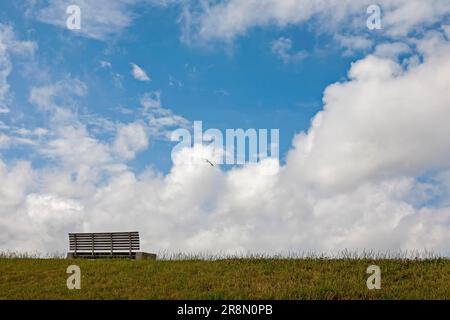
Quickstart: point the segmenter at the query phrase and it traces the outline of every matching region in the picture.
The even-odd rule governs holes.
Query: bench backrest
[[[139,234],[138,232],[116,232],[112,233],[69,233],[69,241],[70,251],[77,253],[78,252],[83,253],[108,253],[127,252],[131,255],[134,251],[139,251],[140,247]]]

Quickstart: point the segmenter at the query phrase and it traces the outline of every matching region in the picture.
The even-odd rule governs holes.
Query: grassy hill
[[[337,260],[315,259],[232,259],[212,261],[191,260],[183,261],[78,260],[48,259],[0,259],[0,299],[450,299],[450,259],[414,260],[365,260],[345,259]],[[368,290],[366,284],[367,277],[366,268],[373,264],[380,266],[382,273],[382,290]],[[68,290],[66,286],[67,277],[66,268],[72,264],[80,266],[82,275],[81,290]]]

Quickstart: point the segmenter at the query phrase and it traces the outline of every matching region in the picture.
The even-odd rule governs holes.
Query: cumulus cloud
[[[291,162],[301,161],[304,178],[322,187],[333,186],[353,186],[371,177],[399,174],[414,175],[422,173],[428,168],[443,168],[449,165],[450,155],[447,138],[449,134],[444,120],[449,110],[450,96],[443,84],[449,80],[444,74],[450,67],[448,56],[448,44],[433,48],[436,52],[426,60],[424,64],[406,70],[392,60],[369,56],[353,64],[349,72],[350,82],[337,83],[328,87],[324,95],[324,110],[314,118],[309,132],[296,137],[296,152],[291,153]],[[348,127],[342,119],[349,121],[352,125]],[[328,157],[333,154],[333,161]]]
[[[91,167],[96,166],[112,161],[108,151],[107,146],[101,143],[96,139],[90,136],[85,127],[82,125],[76,123],[73,125],[66,125],[56,129],[56,137],[48,142],[41,150],[41,152],[50,157],[62,160],[64,164],[73,168],[84,167],[82,166]]]
[[[114,173],[125,169],[127,165],[118,160],[111,146],[97,138],[88,128],[88,124],[92,126],[92,118],[87,116],[87,120],[79,115],[78,110],[79,104],[75,101],[87,93],[87,86],[78,79],[70,77],[52,84],[31,88],[29,100],[38,110],[47,114],[48,120],[48,127],[33,131],[34,135],[38,141],[35,151],[41,156],[55,164],[55,168],[50,173],[46,171],[41,178],[49,190],[60,189],[59,194],[54,196],[66,197],[68,193],[72,195],[82,193],[90,189],[83,185]],[[56,184],[52,183],[53,179],[58,180]],[[73,180],[73,183],[66,183]],[[115,126],[112,130],[116,130]]]
[[[12,139],[8,136],[4,134],[0,134],[0,149],[8,149],[10,147]]]
[[[142,68],[137,65],[133,63],[130,65],[132,66],[132,70],[131,72],[133,76],[136,80],[142,81],[144,82],[151,81],[150,77],[147,74]]]

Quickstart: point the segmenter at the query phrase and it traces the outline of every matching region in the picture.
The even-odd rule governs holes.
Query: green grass
[[[0,299],[450,299],[450,259],[403,260],[383,259],[379,260],[365,259],[229,259],[209,261],[201,260],[155,261],[108,260],[84,260],[0,258]],[[366,284],[367,277],[366,270],[371,263],[380,266],[382,273],[382,290],[368,290]],[[67,277],[66,268],[72,264],[80,266],[82,275],[81,290],[68,290],[66,286]]]

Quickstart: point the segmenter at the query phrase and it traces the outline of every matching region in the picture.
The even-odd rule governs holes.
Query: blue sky
[[[140,14],[131,27],[105,41],[80,36],[77,32],[36,21],[23,14],[23,4],[5,3],[0,4],[4,17],[3,22],[13,25],[22,39],[39,42],[39,49],[35,57],[35,67],[39,69],[39,75],[16,72],[11,75],[10,81],[18,108],[17,112],[22,114],[15,124],[27,127],[44,125],[42,116],[34,112],[28,100],[28,93],[31,86],[41,85],[70,76],[84,82],[89,88],[87,95],[78,101],[80,113],[96,115],[112,121],[126,122],[131,120],[117,109],[122,107],[137,108],[141,96],[147,92],[161,91],[163,105],[189,120],[202,120],[205,128],[217,128],[223,130],[227,128],[280,128],[280,153],[282,158],[290,148],[294,134],[308,129],[310,120],[321,108],[323,91],[327,85],[344,78],[354,56],[343,56],[341,49],[329,46],[330,36],[318,37],[306,27],[294,27],[278,30],[253,30],[233,44],[220,43],[213,46],[199,45],[188,45],[180,41],[180,25],[177,21],[181,11],[177,7],[149,9]],[[151,147],[129,163],[136,171],[150,165],[166,173],[171,167],[170,150],[174,144],[168,141],[154,141]],[[293,51],[305,50],[313,54],[303,60],[286,63],[271,51],[271,43],[281,37],[294,39]],[[136,63],[150,75],[151,82],[137,82],[130,73],[130,63]],[[100,61],[111,62],[111,68],[101,68]],[[7,157],[16,158],[16,151],[12,151]],[[115,78],[120,76],[120,85]]]
[[[450,116],[450,2],[446,0],[378,0],[380,29],[369,29],[373,1],[243,0],[204,1],[188,0],[26,0],[19,2],[0,2],[0,250],[64,251],[67,232],[140,230],[147,251],[192,252],[257,252],[312,251],[335,253],[344,249],[404,250],[427,249],[448,255],[450,244],[450,130],[447,123]],[[191,128],[194,121],[203,121],[203,129],[280,129],[280,159],[265,159],[254,165],[213,167],[206,163],[189,164],[173,161],[170,134],[178,128]],[[74,4],[81,8],[81,30],[68,30],[66,7]],[[193,147],[175,154],[180,159],[203,154]]]

